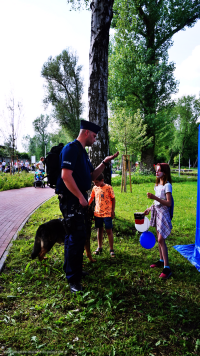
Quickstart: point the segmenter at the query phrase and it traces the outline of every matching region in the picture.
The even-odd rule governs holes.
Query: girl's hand
[[[146,215],[148,215],[151,209],[152,208],[149,208],[145,210],[144,213]]]
[[[150,199],[154,199],[155,201],[155,197],[156,198],[154,194],[148,192],[147,195],[148,198]]]

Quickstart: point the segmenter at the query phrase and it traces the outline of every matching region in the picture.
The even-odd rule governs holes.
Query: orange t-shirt
[[[95,196],[95,208],[94,215],[98,217],[111,217],[112,209],[112,199],[115,198],[114,192],[112,187],[110,185],[106,184],[102,187],[93,186],[95,187],[93,187],[90,199],[90,204],[93,200]]]

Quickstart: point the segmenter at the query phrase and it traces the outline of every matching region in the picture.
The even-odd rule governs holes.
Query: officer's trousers
[[[72,234],[67,234],[65,237],[65,260],[63,268],[66,274],[66,277],[70,283],[75,282],[80,282],[82,275],[82,269],[83,257],[84,247],[86,236],[86,231],[85,229],[82,231],[75,231],[70,233]]]
[[[76,226],[71,229],[69,229],[65,236],[65,240],[64,244],[65,248],[65,259],[63,268],[66,274],[66,279],[67,277],[68,282],[72,283],[76,282],[80,282],[82,275],[82,270],[83,256],[84,248],[86,237],[86,228],[85,223],[80,230],[80,226],[77,228]],[[60,210],[65,218],[66,208],[69,215],[71,212],[71,207],[74,202],[72,201],[67,201],[67,205],[65,199],[60,202]]]

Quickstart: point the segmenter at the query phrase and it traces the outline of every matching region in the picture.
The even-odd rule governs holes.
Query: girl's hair
[[[167,182],[171,183],[172,182],[171,179],[170,167],[169,164],[165,163],[156,163],[158,164],[156,165],[161,167],[161,172],[165,173],[164,174],[163,176],[163,180],[164,186]],[[156,185],[158,185],[160,181],[160,178],[158,177],[156,177]]]
[[[104,174],[102,172],[96,179],[96,181],[102,181],[104,178]]]

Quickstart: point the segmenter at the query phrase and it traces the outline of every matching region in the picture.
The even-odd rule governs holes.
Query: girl
[[[170,207],[172,203],[172,190],[170,168],[167,163],[158,163],[156,171],[156,184],[154,189],[156,193],[155,195],[148,192],[146,196],[150,199],[154,199],[154,204],[149,208],[145,210],[144,214],[148,215],[151,210],[151,216],[150,225],[156,227],[157,233],[159,250],[160,256],[160,260],[150,266],[151,268],[160,267],[164,267],[163,271],[159,277],[165,279],[169,278],[172,273],[168,263],[168,252],[165,240],[170,234],[172,227],[170,215]]]

